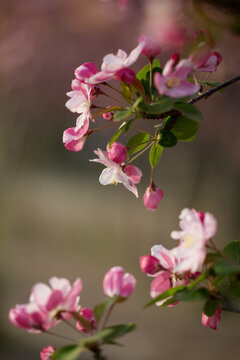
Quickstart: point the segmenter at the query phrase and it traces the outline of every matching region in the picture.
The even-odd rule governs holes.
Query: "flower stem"
[[[129,105],[125,103],[120,100],[113,97],[109,95],[102,91],[102,95],[104,95],[109,98],[117,102],[118,102],[126,107],[127,106]]]
[[[114,126],[120,123],[118,122],[114,122],[116,123],[107,124],[109,125],[104,125],[104,126],[93,129],[91,129],[89,130],[89,134],[90,134],[97,131],[107,128]]]
[[[104,329],[109,319],[115,305],[115,302],[113,302],[109,307],[109,308],[106,315],[101,327],[101,329]]]
[[[103,82],[105,83],[101,83],[104,85],[119,93],[121,95],[122,95],[121,91],[120,91],[114,87],[110,85],[106,82]]]
[[[135,160],[146,151],[152,146],[152,142],[147,146],[135,156],[131,159],[128,161],[127,160],[127,164],[129,164],[133,161]]]
[[[65,339],[63,340],[72,341],[70,342],[77,341],[73,339],[60,334],[55,333],[51,331],[45,330],[44,333],[60,338]]]

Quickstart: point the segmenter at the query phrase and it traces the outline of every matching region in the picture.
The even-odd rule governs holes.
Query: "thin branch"
[[[199,101],[200,100],[205,98],[205,99],[212,95],[214,93],[234,83],[238,81],[240,81],[240,75],[238,75],[224,82],[209,90],[194,98],[189,101],[189,103],[193,104]]]

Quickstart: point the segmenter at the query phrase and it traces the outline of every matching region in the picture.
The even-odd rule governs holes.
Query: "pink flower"
[[[94,316],[94,312],[91,309],[87,308],[81,308],[80,315],[86,319],[91,323],[93,329],[96,329],[97,324],[96,320]],[[89,332],[85,329],[83,324],[80,324],[82,323],[78,321],[76,325],[76,328],[80,331],[85,332],[83,333],[87,333]]]
[[[111,146],[108,151],[108,157],[111,161],[115,162],[120,165],[121,164],[127,160],[127,147],[118,142],[114,142]]]
[[[180,227],[183,231],[173,231],[170,236],[174,239],[179,239],[180,241],[179,246],[173,249],[174,256],[178,259],[179,262],[174,269],[176,271],[182,273],[188,271],[194,273],[199,270],[201,270],[206,254],[206,242],[215,235],[217,227],[216,219],[209,213],[199,213],[193,209],[192,210],[185,208],[187,209],[183,209],[180,215]]]
[[[128,298],[132,293],[135,288],[136,284],[136,280],[134,276],[133,275],[128,273],[124,273],[123,267],[117,266],[113,267],[105,274],[103,282],[103,286],[104,292],[107,296],[111,297],[115,297],[115,296],[119,297]]]
[[[142,50],[142,54],[146,56],[151,60],[152,60],[158,55],[161,53],[161,49],[158,43],[152,38],[145,35],[143,35],[139,37],[138,41],[139,43],[144,42],[144,46]]]
[[[200,90],[200,86],[185,80],[189,74],[193,70],[193,66],[190,60],[184,59],[179,62],[173,70],[173,68],[176,63],[176,58],[171,58],[166,64],[163,70],[162,74],[158,73],[155,73],[154,80],[155,85],[157,89],[161,95],[166,95],[170,97],[175,98],[189,96],[194,94]]]
[[[14,308],[10,309],[9,314],[9,319],[12,324],[19,328],[21,328],[33,333],[38,333],[45,330],[48,330],[53,324],[49,321],[47,312],[41,310],[36,304],[32,303],[27,303],[29,304],[18,305]]]
[[[86,133],[88,129],[88,123],[86,120],[85,123],[81,129],[71,128],[66,129],[63,134],[63,142],[68,150],[75,152],[81,151],[82,150],[84,145],[87,138]]]
[[[146,190],[143,197],[144,202],[144,206],[148,209],[153,211],[157,209],[158,205],[158,204],[164,196],[164,194],[162,190],[152,185],[153,186],[149,186]]]
[[[138,192],[135,184],[139,183],[141,178],[142,174],[141,170],[136,167],[132,165],[128,165],[124,166],[124,167],[113,161],[109,157],[107,151],[103,151],[100,149],[94,151],[94,153],[100,158],[89,160],[100,163],[106,166],[106,169],[103,170],[99,178],[99,182],[103,185],[122,183],[123,185],[137,197],[138,197]]]
[[[51,356],[55,353],[55,349],[51,346],[49,346],[44,348],[43,348],[41,352],[40,351],[40,356],[41,360],[51,360]]]
[[[216,52],[211,52],[211,51],[210,47],[204,44],[205,45],[198,46],[189,57],[189,60],[192,62],[194,70],[201,72],[212,72],[216,71],[218,66],[222,60],[222,57],[220,53]]]
[[[145,255],[140,257],[140,267],[143,272],[148,274],[152,275],[158,272],[161,268],[159,262],[159,261],[156,257],[149,255]]]
[[[82,283],[80,278],[76,279],[72,286],[67,279],[63,278],[52,277],[49,281],[50,287],[43,283],[38,283],[34,285],[31,291],[30,302],[37,305],[41,311],[48,313],[50,319],[56,319],[59,312],[63,312],[62,317],[67,318],[72,316],[64,312],[78,311],[80,307],[79,302],[79,295],[82,289]]]
[[[135,73],[132,69],[128,68],[124,68],[117,71],[114,76],[114,79],[118,81],[128,83],[126,84],[132,85],[134,82],[136,78],[136,74]]]
[[[119,71],[121,71],[121,76],[125,75],[126,76],[130,74],[126,72],[126,69],[136,62],[145,44],[142,42],[131,52],[129,56],[123,50],[119,49],[117,54],[115,55],[111,53],[107,55],[103,58],[103,62],[101,67],[101,71],[89,78],[89,79],[85,81],[89,84],[97,84],[111,79],[115,76],[120,78]]]
[[[221,308],[219,304],[219,307],[216,312],[215,312],[213,316],[209,317],[203,312],[202,313],[202,323],[205,327],[207,326],[211,328],[212,329],[216,330],[217,328],[218,323],[221,319]]]
[[[164,269],[169,271],[173,271],[174,268],[177,262],[177,261],[172,250],[169,250],[164,247],[165,246],[159,245],[154,245],[151,249],[151,255],[153,256],[159,260],[159,265]]]
[[[222,57],[220,53],[216,52],[212,52],[206,62],[200,67],[196,70],[203,72],[212,72],[216,71],[218,66],[222,60]]]

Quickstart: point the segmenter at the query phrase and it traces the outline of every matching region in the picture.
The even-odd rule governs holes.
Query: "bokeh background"
[[[1,175],[0,197],[1,266],[0,271],[1,285],[0,302],[1,360],[38,360],[40,348],[51,344],[57,347],[63,343],[46,335],[30,335],[8,323],[7,315],[10,307],[27,302],[31,286],[38,281],[46,282],[53,275],[66,277],[73,281],[80,275],[84,286],[80,304],[90,307],[103,299],[102,280],[106,270],[115,265],[121,265],[136,276],[138,283],[135,293],[127,303],[118,306],[112,318],[112,323],[134,321],[139,325],[136,332],[122,339],[123,348],[105,348],[105,354],[112,360],[126,359],[139,360],[173,359],[176,355],[181,359],[238,358],[240,348],[239,316],[224,313],[217,332],[204,328],[201,323],[201,303],[183,304],[170,309],[150,308],[143,311],[143,306],[149,299],[150,280],[139,270],[139,256],[150,252],[150,246],[161,243],[169,248],[176,245],[169,235],[173,229],[178,229],[178,216],[182,208],[189,207],[211,212],[218,218],[218,231],[215,243],[220,247],[232,240],[239,238],[239,179],[240,151],[239,84],[234,85],[198,104],[205,116],[195,143],[183,143],[165,152],[156,174],[156,182],[166,193],[156,212],[147,212],[142,203],[142,196],[148,183],[149,169],[147,156],[136,164],[145,172],[139,188],[140,196],[138,200],[120,185],[103,187],[97,182],[102,166],[89,162],[96,147],[104,148],[111,134],[110,130],[91,136],[81,153],[69,153],[62,144],[62,131],[73,125],[76,117],[64,107],[75,67],[86,61],[93,61],[100,67],[103,56],[120,48],[128,52],[136,46],[139,35],[145,33],[158,35],[163,47],[161,62],[165,61],[171,52],[182,46],[182,41],[196,30],[207,27],[215,34],[217,42],[216,50],[222,53],[224,60],[217,73],[212,75],[210,80],[222,81],[238,73],[240,60],[239,13],[239,1],[129,0],[128,10],[119,11],[116,1],[82,0],[1,0],[0,5],[0,153]],[[179,38],[167,38],[168,30],[173,26]],[[142,57],[134,67],[137,71],[146,62]],[[65,332],[60,325],[55,331]]]

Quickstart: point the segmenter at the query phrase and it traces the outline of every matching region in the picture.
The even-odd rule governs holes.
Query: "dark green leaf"
[[[224,248],[224,253],[228,255],[234,261],[239,264],[240,264],[240,241],[234,241],[230,243]]]
[[[51,357],[51,359],[56,360],[74,360],[78,358],[79,356],[84,350],[83,348],[77,345],[67,345],[69,346],[65,346],[56,351]]]
[[[114,134],[110,140],[109,143],[109,147],[116,141],[121,134],[125,127],[127,122],[123,122],[125,123],[122,123],[120,127],[118,129]]]
[[[109,304],[110,302],[108,298],[107,300],[99,304],[94,307],[94,316],[98,323],[100,321],[103,315],[106,308]]]
[[[179,291],[187,288],[185,287],[187,286],[182,285],[166,290],[166,291],[159,295],[148,303],[145,307],[148,307],[155,304],[155,303],[170,297],[174,295]]]
[[[131,88],[128,84],[122,82],[121,85],[121,92],[123,97],[127,102],[131,104],[133,100],[133,94]]]
[[[161,135],[161,138],[159,142],[160,145],[164,147],[171,147],[176,145],[177,143],[177,138],[171,131],[164,129],[160,131]]]
[[[238,265],[232,264],[221,259],[218,259],[215,263],[213,269],[216,275],[223,275],[232,274],[240,272],[240,265]]]
[[[228,290],[232,296],[239,298],[240,298],[240,283],[236,284],[230,284],[230,287],[229,285]]]
[[[122,111],[116,111],[114,115],[114,121],[121,121],[127,119],[130,115],[131,117],[132,111],[131,109],[126,109]]]
[[[136,117],[135,117],[131,119],[127,121],[126,120],[125,130],[125,134],[127,134],[130,129],[134,123],[134,122],[136,119]]]
[[[128,144],[127,142],[128,156],[129,156],[139,151],[144,148],[147,144],[147,142],[150,138],[149,134],[145,133],[140,133],[136,135],[135,135],[129,139]]]
[[[163,147],[162,146],[158,144],[154,144],[151,148],[150,152],[149,153],[149,160],[150,164],[152,167],[156,167],[159,161],[163,151]]]
[[[212,282],[213,286],[218,287],[226,277],[224,276],[226,275],[221,275],[223,276],[219,276],[215,278]]]
[[[185,116],[190,119],[195,120],[202,120],[203,118],[203,116],[199,110],[193,105],[189,103],[179,102],[180,103],[175,103],[173,106],[173,108],[179,111]]]
[[[209,298],[205,303],[203,308],[204,314],[208,316],[209,317],[213,316],[218,309],[219,308],[220,300],[218,299],[213,299]]]
[[[145,80],[147,73],[150,72],[150,64],[148,64],[142,68],[137,74],[136,77],[140,80]],[[153,62],[153,69],[157,67],[160,68],[160,63],[159,59],[155,59]]]
[[[187,140],[193,137],[197,132],[199,128],[199,124],[197,121],[193,120],[190,119],[183,116],[179,116],[174,122],[175,122],[174,126],[171,128],[171,132],[176,136],[178,140]],[[172,120],[170,118],[165,125],[167,128],[168,123]]]
[[[152,104],[148,104],[142,103],[140,106],[141,110],[150,116],[153,115],[159,115],[168,111],[171,110],[172,106],[173,103],[171,98],[167,97],[165,97],[156,103]]]
[[[174,301],[198,301],[206,298],[209,297],[209,294],[206,288],[193,289],[189,289],[187,288],[175,294],[174,298],[177,299]]]

